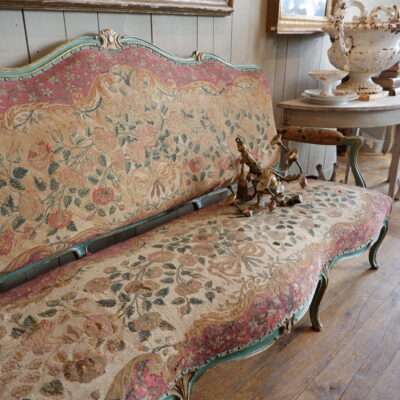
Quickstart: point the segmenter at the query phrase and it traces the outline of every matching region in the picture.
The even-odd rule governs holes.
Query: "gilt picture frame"
[[[267,23],[267,32],[271,32],[281,34],[299,34],[322,33],[322,26],[328,22],[329,18],[332,14],[334,0],[268,0]]]
[[[98,11],[111,12],[164,14],[204,15],[213,16],[224,16],[233,13],[233,4],[234,0],[197,0],[193,1],[189,0],[0,0],[0,9],[8,8],[9,9],[29,9],[52,10]]]

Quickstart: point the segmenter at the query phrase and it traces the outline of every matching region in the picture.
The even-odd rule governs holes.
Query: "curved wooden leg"
[[[379,248],[386,235],[388,228],[388,223],[389,222],[385,221],[383,226],[381,229],[380,234],[377,240],[372,246],[369,253],[369,260],[371,267],[371,269],[375,270],[379,268],[379,265],[376,259],[376,255]]]
[[[322,323],[320,322],[319,315],[319,308],[320,304],[325,292],[328,285],[329,277],[329,269],[328,265],[324,267],[321,273],[320,279],[317,286],[310,308],[310,317],[313,329],[317,331],[321,331],[323,327]]]

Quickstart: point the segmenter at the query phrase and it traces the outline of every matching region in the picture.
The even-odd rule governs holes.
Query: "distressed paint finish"
[[[392,66],[398,61],[400,54],[400,14],[397,6],[380,6],[373,9],[369,15],[363,3],[355,0],[341,0],[336,4],[332,23],[325,26],[324,30],[329,33],[333,42],[331,47],[328,51],[328,55],[332,64],[341,69],[350,72],[349,80],[338,86],[339,89],[355,91],[359,94],[373,94],[382,92],[382,87],[374,83],[371,78],[375,75]],[[356,21],[349,23],[344,21],[345,14],[350,7],[358,7],[361,16],[355,17]],[[385,13],[385,18],[381,19],[379,13]]]

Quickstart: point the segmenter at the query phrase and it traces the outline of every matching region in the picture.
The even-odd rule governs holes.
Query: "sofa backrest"
[[[268,144],[275,131],[270,94],[265,77],[253,66],[234,66],[209,53],[178,60],[149,43],[129,37],[120,37],[107,29],[95,38],[82,38],[62,45],[46,57],[23,68],[0,69],[0,275],[49,256],[84,240],[153,215],[235,181],[238,175],[238,155],[235,140],[237,136],[243,137],[254,155],[267,165],[276,164],[280,152]]]

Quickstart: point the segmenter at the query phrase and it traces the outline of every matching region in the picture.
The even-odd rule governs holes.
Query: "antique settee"
[[[317,310],[327,285],[329,271],[338,260],[361,253],[370,247],[371,268],[377,268],[376,251],[386,231],[392,201],[386,196],[363,188],[312,179],[303,190],[296,182],[287,186],[288,193],[302,193],[302,204],[262,211],[248,218],[223,201],[238,178],[239,160],[235,140],[239,135],[248,145],[252,155],[265,165],[276,165],[280,150],[269,142],[276,134],[268,82],[255,66],[234,66],[212,54],[197,54],[187,59],[175,58],[143,40],[119,36],[108,29],[97,36],[78,39],[62,45],[47,56],[22,68],[0,69],[0,399],[189,399],[191,385],[208,367],[227,360],[246,356],[270,345],[310,309],[313,328],[321,329]],[[351,144],[355,156],[361,139],[348,140],[336,132],[289,128],[281,132],[288,139],[316,142],[321,134],[329,144]],[[363,185],[356,164],[352,163],[359,185]]]

